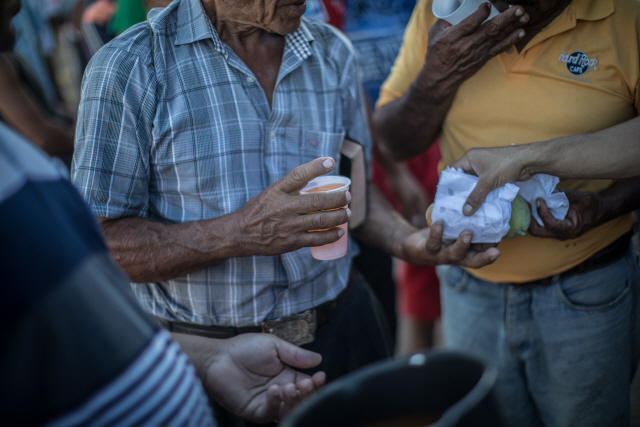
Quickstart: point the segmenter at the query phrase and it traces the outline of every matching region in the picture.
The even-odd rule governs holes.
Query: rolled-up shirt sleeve
[[[141,48],[139,53],[105,45],[92,59],[83,79],[71,175],[74,183],[97,216],[115,218],[131,216],[148,217],[150,170],[149,156],[156,105],[156,92],[157,84],[150,53]]]

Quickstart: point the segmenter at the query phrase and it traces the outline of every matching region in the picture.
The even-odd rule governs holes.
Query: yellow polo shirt
[[[640,106],[640,0],[574,0],[558,17],[531,40],[521,53],[515,49],[492,58],[473,76],[461,85],[445,121],[439,138],[442,157],[441,169],[459,159],[469,148],[500,146],[548,140],[563,136],[588,133],[604,129],[636,117]],[[497,282],[527,282],[562,272],[580,263],[631,229],[634,217],[630,214],[615,219],[589,231],[577,239],[563,241],[528,236],[505,239],[498,245],[503,254],[494,264],[469,272],[482,279]],[[423,66],[427,48],[428,30],[436,20],[431,11],[432,0],[419,0],[405,32],[403,45],[390,74],[381,89],[378,107],[398,98],[407,91]],[[612,180],[562,180],[557,188],[599,192],[612,184]]]

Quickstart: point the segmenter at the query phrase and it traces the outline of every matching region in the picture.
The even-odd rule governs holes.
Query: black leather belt
[[[246,333],[270,333],[296,345],[303,345],[314,341],[316,328],[329,320],[346,298],[350,290],[354,272],[352,271],[352,276],[348,282],[347,286],[334,300],[326,302],[310,310],[273,320],[266,321],[257,326],[239,327],[230,327],[211,325],[201,325],[189,323],[168,321],[164,318],[155,317],[166,329],[172,332],[183,333],[221,339],[227,338]]]
[[[628,232],[619,238],[610,245],[596,253],[580,264],[566,271],[559,274],[559,279],[562,280],[572,276],[581,274],[607,266],[621,259],[628,251],[632,236],[632,232]],[[509,283],[516,288],[526,288],[538,286],[547,286],[551,284],[552,280],[555,276],[551,276],[545,278],[527,282],[519,283]]]

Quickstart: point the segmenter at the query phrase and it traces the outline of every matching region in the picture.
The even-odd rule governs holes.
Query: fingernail
[[[346,210],[348,218],[352,217],[351,216],[351,211],[348,207]]]
[[[517,17],[522,16],[524,12],[523,11],[522,9],[518,8],[515,13],[515,14]]]
[[[346,191],[346,198],[348,204],[351,200],[351,195],[349,191]]]
[[[518,20],[522,23],[524,23],[528,21],[528,18],[525,16],[523,16]]]
[[[473,208],[470,204],[466,204],[463,206],[463,210],[462,210],[464,215],[470,215],[473,209]]]
[[[463,242],[466,244],[470,243],[472,236],[467,234],[468,235],[463,236]]]
[[[341,228],[340,229],[339,227],[338,232],[339,237],[342,237],[344,235],[345,231]]]
[[[523,38],[525,34],[525,32],[524,31],[520,31],[518,35],[519,38]]]
[[[323,166],[327,169],[329,169],[333,167],[334,165],[334,161],[332,158],[328,158],[323,162]]]
[[[538,201],[536,201],[536,205],[538,209],[539,208],[541,207],[541,203],[538,199]]]
[[[497,259],[499,255],[495,254],[497,255],[494,255],[490,257],[490,261],[492,261],[492,262],[496,260]]]

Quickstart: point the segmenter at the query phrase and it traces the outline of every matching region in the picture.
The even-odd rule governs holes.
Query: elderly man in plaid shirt
[[[304,18],[304,0],[174,0],[166,9],[152,11],[147,21],[133,27],[99,51],[88,66],[83,82],[72,177],[101,223],[110,250],[131,281],[140,304],[170,330],[220,338],[253,331],[284,330],[282,337],[324,355],[320,366],[329,380],[390,354],[378,303],[350,262],[359,249],[350,239],[347,255],[329,262],[312,259],[309,248],[336,241],[344,232],[335,226],[348,221],[350,209],[324,210],[348,205],[350,192],[299,194],[306,183],[317,176],[337,173],[336,163],[344,137],[361,142],[370,158],[370,136],[350,42],[332,26]],[[476,252],[469,245],[471,234],[464,231],[453,245],[442,244],[442,223],[420,231],[395,214],[374,189],[369,190],[368,220],[350,235],[376,245],[395,256],[416,264],[460,264],[475,268],[491,262],[500,254],[496,247]],[[518,22],[505,19],[499,24],[507,30]]]

